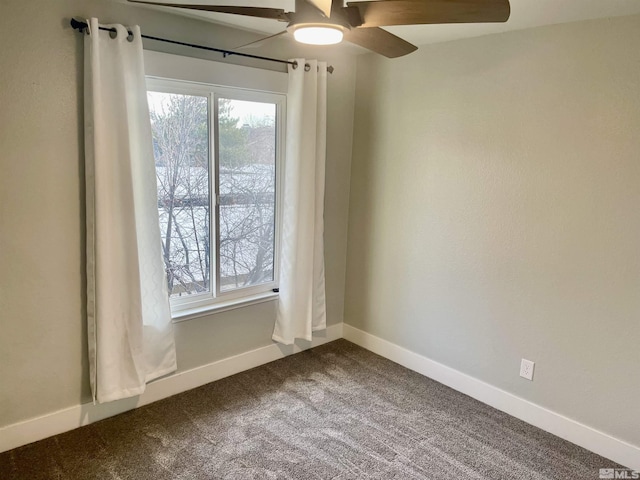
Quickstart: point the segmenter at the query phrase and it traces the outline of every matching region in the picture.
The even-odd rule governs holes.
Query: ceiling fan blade
[[[374,28],[355,28],[345,32],[344,37],[345,40],[373,51],[389,58],[396,58],[410,53],[418,49],[414,45],[380,28],[372,27]]]
[[[401,25],[432,24],[463,23],[506,22],[510,15],[510,5],[508,0],[388,0],[384,1],[374,1],[348,2],[347,5],[358,9],[363,20],[362,27],[371,27]]]
[[[196,4],[183,4],[171,3],[151,2],[136,0],[128,0],[129,2],[148,5],[180,8],[220,13],[224,13],[240,15],[277,20],[286,22],[290,21],[289,17],[283,9],[255,7],[223,6]]]

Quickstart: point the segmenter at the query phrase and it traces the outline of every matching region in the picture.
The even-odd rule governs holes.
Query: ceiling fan
[[[292,32],[298,42],[320,45],[335,44],[345,40],[390,58],[402,56],[415,51],[417,47],[379,27],[402,25],[464,23],[506,22],[510,14],[509,0],[383,0],[347,2],[345,7],[343,0],[295,0],[295,11],[291,12],[276,8],[167,3],[154,2],[139,0],[128,0],[129,2],[153,5],[231,14],[277,20],[288,24],[286,30],[281,33]]]

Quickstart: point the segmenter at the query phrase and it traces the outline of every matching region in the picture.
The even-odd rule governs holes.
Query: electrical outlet
[[[535,362],[533,362],[529,360],[523,358],[521,362],[520,372],[520,376],[527,379],[532,381],[534,372]]]

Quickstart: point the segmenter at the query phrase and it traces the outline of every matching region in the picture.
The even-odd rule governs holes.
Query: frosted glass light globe
[[[316,45],[330,45],[340,43],[343,38],[343,32],[341,28],[337,26],[319,25],[309,25],[295,28],[294,32],[293,32],[295,40],[301,43]]]

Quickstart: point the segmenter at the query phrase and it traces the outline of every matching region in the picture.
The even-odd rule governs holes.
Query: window
[[[277,287],[279,200],[278,202],[284,95],[169,80],[148,79],[148,96],[158,188],[158,204],[164,259],[173,313],[224,305],[235,302],[263,297]]]

